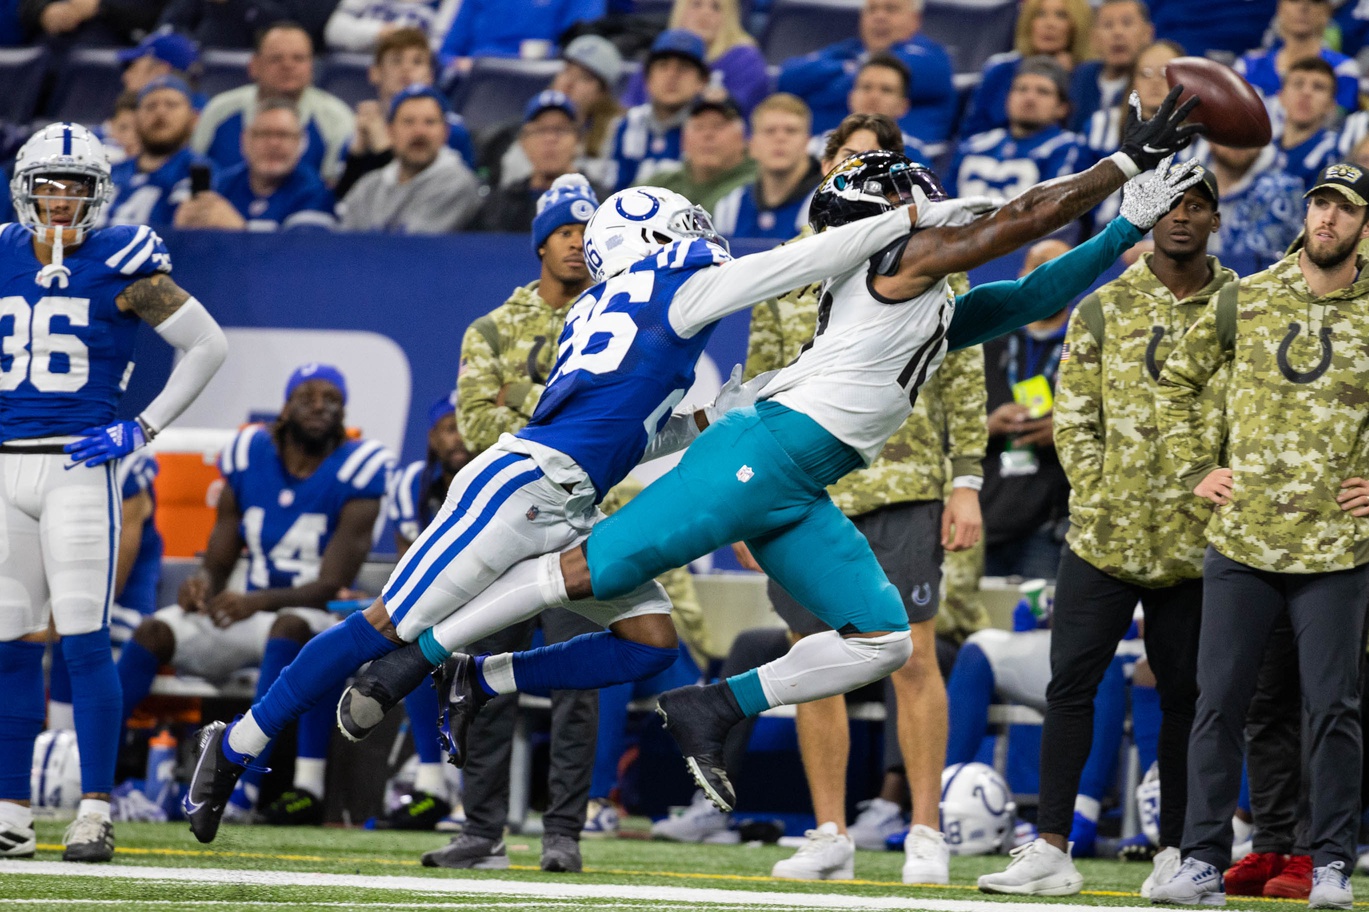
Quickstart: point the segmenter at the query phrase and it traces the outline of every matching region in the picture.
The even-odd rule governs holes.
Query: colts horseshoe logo
[[[1320,378],[1330,366],[1333,353],[1331,338],[1333,333],[1329,327],[1323,327],[1319,333],[1321,357],[1317,366],[1312,371],[1302,372],[1292,367],[1288,361],[1287,354],[1292,343],[1302,329],[1298,322],[1289,323],[1289,330],[1278,348],[1277,359],[1281,373],[1291,382],[1301,384],[1311,383]]]
[[[1156,359],[1156,354],[1159,344],[1165,336],[1166,330],[1164,326],[1156,325],[1152,327],[1152,336],[1145,354],[1145,366],[1152,379],[1158,382],[1161,372]]]
[[[529,353],[526,366],[529,379],[535,384],[545,385],[547,379],[542,376],[537,360],[538,355],[546,343],[546,337],[542,335],[536,335]]]
[[[652,195],[639,190],[636,195],[645,199],[649,205],[645,212],[628,211],[624,206],[624,202],[629,199],[635,199],[635,197],[621,196],[615,201],[615,208],[620,215],[631,221],[646,221],[650,219],[659,211],[661,204],[659,199]]]

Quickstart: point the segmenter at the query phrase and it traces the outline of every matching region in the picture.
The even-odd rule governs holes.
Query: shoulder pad
[[[337,473],[337,480],[360,491],[375,491],[374,496],[381,496],[384,492],[389,470],[394,464],[395,458],[380,441],[364,438],[357,441],[347,441],[340,449],[347,455]]]
[[[251,465],[253,443],[260,437],[269,442],[269,435],[265,434],[264,426],[259,424],[251,424],[239,431],[222,450],[219,460],[220,471],[226,476],[245,471]]]
[[[172,268],[170,255],[161,238],[154,230],[145,225],[119,225],[100,229],[101,252],[110,251],[104,262],[107,267],[129,277],[142,277],[160,273],[169,273]]]

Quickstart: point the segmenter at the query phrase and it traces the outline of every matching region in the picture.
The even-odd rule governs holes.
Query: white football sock
[[[47,719],[47,730],[75,730],[73,703],[50,700],[48,704]]]
[[[489,688],[497,694],[504,694],[517,693],[518,690],[513,670],[511,653],[500,654],[487,656],[481,666],[481,674]]]
[[[1099,817],[1101,809],[1101,804],[1099,800],[1081,794],[1076,796],[1074,811],[1090,821],[1096,823]]]
[[[110,820],[110,802],[106,800],[90,799],[82,798],[78,807],[77,816],[83,816],[88,814],[92,814],[102,819],[106,820]]]
[[[511,567],[484,590],[451,615],[432,628],[434,639],[447,650],[454,650],[535,616],[547,607],[566,602],[564,585],[559,564],[560,553],[551,553],[525,560]]]
[[[415,778],[414,787],[415,791],[445,797],[447,792],[443,769],[443,762],[433,763],[419,763]]]
[[[307,791],[316,797],[320,798],[324,795],[327,759],[296,757],[293,785],[294,789]]]
[[[796,704],[846,693],[870,682],[882,679],[907,662],[913,649],[908,631],[884,634],[876,637],[843,637],[834,630],[801,638],[785,655],[758,668],[759,679],[770,706]]]
[[[228,741],[230,747],[249,758],[255,758],[265,749],[270,740],[256,722],[250,709],[247,713],[233,725],[229,732]]]

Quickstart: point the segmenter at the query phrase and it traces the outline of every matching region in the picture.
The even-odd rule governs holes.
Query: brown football
[[[1266,107],[1259,93],[1241,76],[1229,67],[1203,57],[1180,57],[1166,64],[1166,78],[1170,88],[1181,84],[1184,89],[1180,103],[1195,95],[1201,100],[1189,117],[1189,121],[1206,124],[1208,139],[1223,145],[1240,148],[1261,147],[1271,142],[1271,126]]]

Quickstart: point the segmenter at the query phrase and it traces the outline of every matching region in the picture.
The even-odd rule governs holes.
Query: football
[[[1254,88],[1241,76],[1229,67],[1203,57],[1180,57],[1166,64],[1166,79],[1170,87],[1181,84],[1184,89],[1179,104],[1196,95],[1201,103],[1189,114],[1189,121],[1206,124],[1208,139],[1223,145],[1240,148],[1262,147],[1271,141],[1271,125],[1264,102]]]

